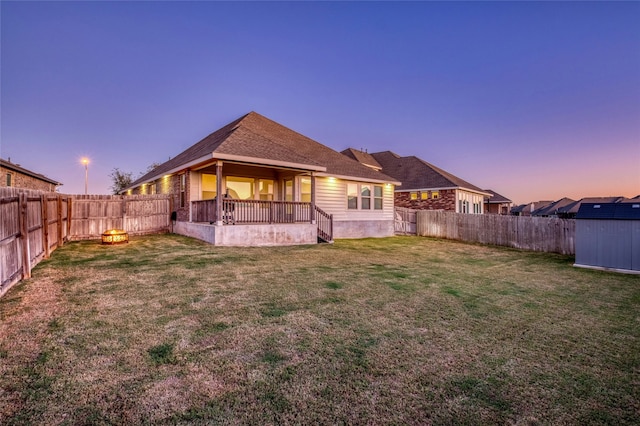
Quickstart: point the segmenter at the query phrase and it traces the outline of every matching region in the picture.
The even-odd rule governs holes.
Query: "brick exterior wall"
[[[430,197],[424,200],[419,198],[421,197],[419,190],[418,193],[418,199],[414,200],[411,200],[409,191],[405,192],[396,192],[394,198],[394,206],[420,210],[443,210],[456,212],[456,194],[455,190],[451,189],[449,190],[439,190],[439,198],[434,199]]]
[[[172,211],[177,212],[177,221],[189,221],[189,215],[190,183],[190,172],[186,172],[185,187],[184,207],[181,207],[181,202],[180,183],[182,174],[173,175],[166,177],[154,182],[152,185],[148,184],[134,188],[131,192],[132,196],[139,194],[143,195],[154,194],[153,186],[155,188],[155,194],[172,194]]]
[[[55,192],[56,186],[50,183],[16,171],[5,168],[0,166],[0,187],[7,187],[7,173],[12,174],[12,181],[11,186],[17,188],[29,189],[50,192]]]

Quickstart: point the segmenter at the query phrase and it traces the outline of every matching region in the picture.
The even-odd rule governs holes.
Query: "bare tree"
[[[132,173],[130,172],[123,172],[117,167],[112,170],[112,172],[109,176],[111,177],[112,181],[112,185],[111,187],[113,194],[117,194],[121,191],[129,186],[133,182]]]

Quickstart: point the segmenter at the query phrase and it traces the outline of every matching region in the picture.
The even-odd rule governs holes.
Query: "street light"
[[[85,157],[84,156],[81,160],[81,163],[84,164],[85,168],[85,195],[87,195],[88,191],[88,169],[89,159]]]

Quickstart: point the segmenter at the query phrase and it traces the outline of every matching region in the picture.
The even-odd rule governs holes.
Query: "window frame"
[[[186,205],[186,173],[183,173],[179,175],[180,197],[180,208],[184,208]]]
[[[347,202],[346,204],[347,210],[358,210],[363,211],[380,210],[384,210],[384,189],[383,185],[379,185],[372,183],[366,183],[348,182],[346,188],[346,194]],[[364,189],[368,189],[369,195],[363,195]],[[379,190],[379,195],[376,194]]]

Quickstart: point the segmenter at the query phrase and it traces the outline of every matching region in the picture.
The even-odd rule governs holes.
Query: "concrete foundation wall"
[[[333,226],[333,239],[348,238],[388,237],[394,235],[394,220],[348,221],[334,221]]]
[[[174,228],[175,233],[199,239],[218,246],[268,246],[291,245],[317,244],[317,226],[312,224],[295,224],[231,225],[218,226],[214,225],[188,222],[176,222]]]
[[[173,226],[173,232],[176,234],[182,235],[198,239],[215,245],[215,226],[207,224],[201,223],[195,223],[176,221]]]

